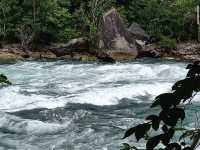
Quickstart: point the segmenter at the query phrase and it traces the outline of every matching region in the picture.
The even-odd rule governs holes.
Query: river
[[[124,140],[121,139],[126,129],[143,121],[143,118],[150,113],[156,113],[156,110],[151,110],[149,107],[156,95],[169,91],[171,87],[176,81],[184,78],[187,72],[186,68],[187,62],[179,62],[171,60],[148,60],[143,59],[128,63],[105,64],[93,63],[80,63],[59,61],[53,62],[39,62],[31,61],[0,65],[0,72],[6,74],[14,85],[6,87],[0,89],[0,150],[118,150],[122,142],[129,142],[138,146],[143,146],[143,141],[136,143],[134,137]],[[199,95],[197,95],[187,112],[189,117],[185,121],[184,126],[190,127],[194,126],[195,112],[200,110]]]

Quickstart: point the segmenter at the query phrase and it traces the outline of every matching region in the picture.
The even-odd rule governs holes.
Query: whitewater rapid
[[[0,110],[9,112],[37,108],[50,108],[62,107],[69,103],[85,103],[97,105],[113,105],[118,104],[121,99],[126,98],[131,99],[147,95],[153,97],[163,92],[168,91],[174,82],[184,77],[186,73],[185,66],[183,63],[167,64],[161,62],[150,64],[142,64],[139,62],[128,64],[119,63],[112,65],[84,64],[71,64],[60,62],[23,62],[13,65],[4,65],[0,68],[0,72],[5,73],[9,78],[13,84],[13,85],[0,90]],[[138,104],[141,100],[137,99]]]
[[[129,127],[142,121],[149,111],[149,106],[152,102],[155,96],[164,92],[170,91],[172,84],[185,77],[187,70],[185,69],[187,62],[178,62],[171,60],[138,60],[130,63],[105,64],[91,63],[80,64],[80,63],[59,61],[55,62],[21,62],[14,64],[5,64],[0,65],[0,72],[5,74],[13,84],[9,86],[0,89],[0,150],[95,150],[117,150],[123,141],[121,138],[125,130]],[[196,105],[188,112],[192,114],[193,109],[200,110],[199,100],[199,96],[196,96]],[[190,123],[193,118],[192,116],[186,123],[187,126],[193,126]],[[136,143],[140,146],[142,143]],[[128,141],[133,143],[133,140]]]

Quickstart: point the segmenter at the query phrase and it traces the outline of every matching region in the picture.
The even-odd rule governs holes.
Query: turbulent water
[[[131,126],[142,122],[144,117],[151,113],[156,113],[156,110],[151,110],[149,106],[156,95],[169,91],[174,82],[185,77],[187,71],[185,68],[187,63],[181,62],[156,60],[140,60],[130,63],[102,64],[84,64],[58,61],[56,62],[21,62],[16,64],[0,65],[0,72],[6,74],[14,85],[0,89],[0,150],[119,150],[122,142],[128,142],[121,139],[126,129]],[[187,120],[184,125],[190,127],[194,125],[193,120],[195,119],[194,112],[200,110],[200,106],[198,100],[199,96],[197,96],[193,104],[189,108],[190,117]],[[128,138],[129,142],[139,146],[143,146],[142,142],[136,144],[134,138]]]

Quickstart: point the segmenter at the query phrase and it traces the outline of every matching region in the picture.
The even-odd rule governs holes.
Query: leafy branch
[[[184,104],[191,103],[192,100],[200,90],[200,62],[195,62],[187,66],[188,72],[186,78],[175,83],[172,87],[172,91],[168,93],[163,93],[156,97],[150,108],[159,107],[161,108],[159,115],[151,115],[146,118],[146,122],[138,125],[127,130],[123,138],[124,139],[132,135],[135,135],[137,141],[143,138],[146,140],[146,149],[148,150],[152,150],[162,143],[164,150],[193,150],[197,147],[200,140],[200,129],[190,130],[186,130],[180,137],[178,141],[174,142],[173,143],[172,139],[177,131],[176,128],[179,121],[183,121],[186,117]],[[154,136],[149,136],[148,134],[151,129],[158,133]],[[186,145],[185,139],[189,137],[191,145]],[[128,150],[128,144],[126,145],[126,149]],[[131,150],[131,145],[129,148]]]

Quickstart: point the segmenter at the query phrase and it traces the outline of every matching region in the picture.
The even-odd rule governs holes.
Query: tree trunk
[[[33,23],[35,26],[36,22],[36,4],[35,0],[31,1],[33,2]]]

